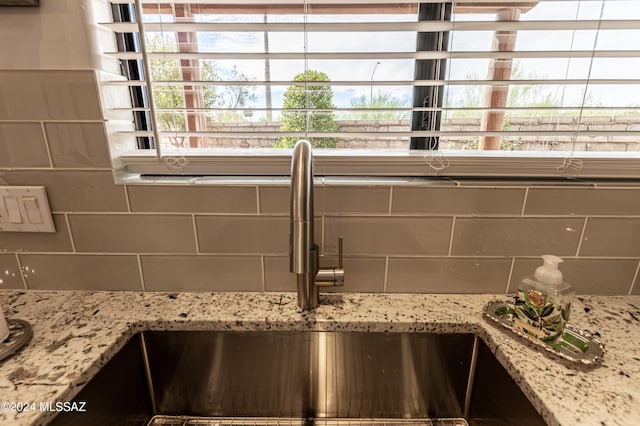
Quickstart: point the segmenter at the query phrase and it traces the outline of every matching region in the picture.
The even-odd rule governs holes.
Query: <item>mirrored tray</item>
[[[7,323],[9,328],[9,336],[4,341],[0,341],[0,362],[15,353],[29,342],[32,336],[32,326],[26,321],[18,319],[7,319]]]
[[[484,311],[484,317],[491,320],[499,325],[502,330],[509,330],[516,337],[527,341],[547,351],[572,362],[590,365],[594,365],[599,364],[602,360],[605,352],[604,345],[588,333],[574,328],[568,325],[561,339],[555,342],[545,342],[529,335],[516,329],[512,326],[514,318],[514,304],[508,301],[492,301],[485,306]]]

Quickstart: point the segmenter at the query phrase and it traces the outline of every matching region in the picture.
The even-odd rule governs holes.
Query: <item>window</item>
[[[402,175],[539,175],[640,176],[640,49],[640,5],[634,0],[502,0],[484,1],[462,0],[361,0],[350,2],[323,0],[172,1],[120,0],[111,3],[113,22],[103,24],[114,33],[118,45],[106,54],[118,62],[120,73],[106,74],[102,84],[122,105],[109,105],[107,116],[117,131],[118,145],[136,149],[120,156],[132,172],[215,174],[285,174],[288,169],[288,150],[298,138],[312,141],[322,173]],[[112,94],[126,87],[127,96]]]

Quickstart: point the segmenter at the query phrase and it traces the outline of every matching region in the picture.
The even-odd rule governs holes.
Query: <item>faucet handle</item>
[[[315,285],[320,287],[335,286],[340,286],[344,285],[343,253],[343,236],[338,236],[338,267],[322,268],[319,269],[315,278]]]

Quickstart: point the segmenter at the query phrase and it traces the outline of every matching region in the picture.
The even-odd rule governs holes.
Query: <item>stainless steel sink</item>
[[[483,342],[472,334],[322,332],[246,332],[154,331],[138,334],[92,379],[74,400],[87,402],[87,413],[63,413],[53,420],[53,425],[228,425],[243,424],[266,425],[410,425],[545,425],[543,420]]]

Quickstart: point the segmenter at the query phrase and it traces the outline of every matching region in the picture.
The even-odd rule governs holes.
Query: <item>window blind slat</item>
[[[151,32],[266,32],[375,32],[417,32],[466,31],[507,31],[594,30],[598,29],[605,30],[640,29],[640,22],[636,20],[613,20],[609,21],[587,20],[554,20],[552,21],[464,21],[442,22],[375,22],[353,23],[213,23],[198,22],[178,23],[161,23],[149,22],[144,24],[145,30]],[[101,25],[113,31],[126,32],[137,32],[137,25],[132,23],[102,23]]]
[[[152,52],[148,54],[150,59],[167,59],[190,60],[206,59],[213,60],[313,60],[326,60],[341,59],[348,60],[369,59],[373,60],[394,59],[415,59],[420,60],[453,59],[502,59],[535,58],[634,58],[640,57],[640,50],[574,50],[572,51],[464,51],[442,52],[431,51],[409,52],[344,52],[322,53],[242,53],[232,52],[224,53],[202,52]],[[120,59],[142,59],[142,54],[135,52],[108,52],[107,55]]]
[[[468,79],[470,80],[415,80],[395,81],[391,80],[370,82],[358,81],[330,81],[324,82],[314,81],[314,86],[319,84],[338,87],[343,86],[385,87],[390,86],[504,86],[531,85],[631,85],[640,84],[640,79],[574,79],[494,80]],[[175,86],[179,87],[188,86],[296,86],[304,87],[307,83],[303,82],[279,81],[256,81],[252,80],[244,81],[212,81],[157,80],[152,83],[157,87]],[[147,86],[145,81],[105,81],[105,85],[122,86]]]
[[[304,0],[200,0],[196,1],[188,0],[170,0],[166,1],[158,0],[141,0],[142,4],[153,6],[160,4],[189,4],[193,6],[206,5],[227,5],[231,4],[244,5],[246,4],[251,5],[299,5],[304,4]],[[354,4],[371,4],[382,5],[386,4],[393,5],[416,4],[420,3],[431,4],[437,4],[450,2],[452,0],[351,0],[347,3]],[[513,5],[520,4],[524,6],[530,5],[538,2],[529,0],[491,0],[491,3],[498,5],[508,4]],[[307,0],[307,3],[311,5],[336,4],[337,0]],[[133,4],[137,0],[110,0],[115,4]],[[478,0],[455,0],[461,5],[478,3]],[[552,0],[541,0],[544,1],[554,1]]]
[[[279,132],[257,131],[253,134],[243,131],[234,132],[217,132],[209,131],[193,132],[182,131],[160,132],[160,136],[183,137],[246,138],[250,136],[267,137],[312,137],[338,137],[369,138],[384,137],[407,138],[413,136],[430,137],[434,136],[455,137],[464,137],[471,138],[479,136],[533,136],[550,138],[549,131],[520,130],[516,131],[449,131],[445,130],[435,131],[422,131],[354,132]],[[601,131],[591,130],[553,130],[553,136],[574,136],[578,134],[583,136],[594,137],[601,136],[605,137],[628,136],[635,137],[640,136],[640,131],[611,131],[605,130]],[[123,131],[118,133],[139,136],[152,136],[153,132],[143,131]]]
[[[164,112],[183,113],[194,112],[222,112],[226,111],[235,112],[242,112],[246,111],[261,112],[267,111],[274,112],[280,112],[284,111],[293,112],[322,113],[341,112],[376,112],[391,111],[399,113],[406,112],[426,112],[431,111],[454,112],[478,112],[493,111],[516,112],[556,112],[585,111],[594,113],[601,112],[605,113],[613,111],[630,112],[628,113],[637,112],[637,108],[630,107],[610,106],[596,106],[592,107],[578,106],[552,106],[546,107],[541,107],[427,107],[397,108],[392,109],[388,108],[344,108],[320,109],[265,108],[254,107],[240,108],[226,108],[221,107],[215,108],[157,108],[157,111]],[[149,108],[107,108],[108,111],[127,112],[134,112],[149,111]],[[541,119],[554,120],[552,116],[540,117]]]
[[[168,112],[177,112],[181,113],[192,112],[206,112],[229,111],[233,112],[254,111],[265,111],[278,112],[287,111],[317,113],[328,112],[370,112],[383,111],[406,112],[438,111],[449,112],[473,112],[496,111],[530,112],[541,111],[557,112],[570,111],[607,112],[612,111],[633,112],[637,112],[637,108],[630,106],[562,106],[518,107],[435,107],[389,108],[344,108],[322,109],[306,109],[278,108],[263,108],[257,107],[235,108],[220,107],[216,108],[158,108],[157,111]],[[121,108],[105,108],[109,111],[149,111],[149,109],[140,107],[134,108],[123,107]],[[554,117],[545,117],[551,119]]]

